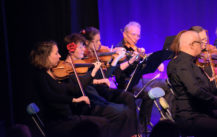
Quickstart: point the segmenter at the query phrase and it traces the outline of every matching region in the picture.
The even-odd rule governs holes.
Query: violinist
[[[104,46],[101,45],[100,38],[100,34],[99,30],[93,27],[87,27],[87,28],[81,31],[81,33],[84,37],[83,41],[85,41],[85,48],[83,45],[82,53],[79,55],[83,57],[77,57],[76,61],[79,58],[89,63],[92,63],[97,61],[96,56],[94,52],[94,50],[96,50],[98,56],[99,53],[106,53],[110,52],[110,49],[108,47]],[[125,56],[125,52],[123,48],[118,50],[117,50],[114,52],[111,53],[116,53],[116,56],[110,56],[114,54],[112,54],[108,57],[102,58],[109,62],[109,65],[106,66],[105,73],[105,77],[102,78],[108,78],[113,72],[119,60]],[[77,34],[70,34],[72,35],[67,35],[64,40],[66,41],[64,42],[70,43],[75,35],[79,35]],[[98,58],[100,59],[99,61],[103,63],[101,59],[101,57]],[[100,79],[100,74],[98,75],[97,75]],[[94,47],[95,49],[93,49]],[[103,55],[102,57],[104,57]]]
[[[84,89],[92,104],[101,105],[105,106],[104,107],[104,108],[95,107],[94,111],[93,109],[93,113],[95,112],[99,115],[104,117],[108,119],[112,126],[110,127],[112,128],[111,135],[114,136],[125,137],[130,136],[128,137],[135,135],[137,132],[137,127],[136,108],[134,98],[131,94],[127,93],[123,93],[116,90],[117,89],[112,89],[108,87],[109,85],[109,80],[107,79],[97,78],[97,80],[94,76],[92,84],[90,84],[86,87]],[[75,33],[67,36],[66,36],[68,44],[67,45],[67,49],[71,50],[65,61],[70,62],[69,56],[71,56],[74,62],[83,58],[84,50],[85,50],[84,45],[84,41],[85,43],[84,37],[80,34]],[[106,86],[102,84],[106,84],[108,86]],[[97,112],[101,110],[101,113]]]
[[[97,116],[93,114],[85,115],[86,116],[73,114],[70,106],[75,106],[80,103],[91,105],[89,98],[86,96],[81,96],[80,90],[79,86],[71,81],[70,77],[66,80],[70,83],[71,82],[70,86],[62,81],[58,81],[52,71],[52,68],[56,67],[59,61],[60,56],[56,42],[52,41],[46,41],[40,43],[32,50],[30,56],[32,65],[36,67],[33,74],[36,96],[36,100],[33,101],[38,103],[40,110],[40,114],[44,115],[42,121],[43,119],[48,136],[57,137],[67,137],[74,136],[75,128],[80,122],[88,120],[96,126],[96,128],[104,133],[100,135],[88,135],[91,136],[107,136],[107,129],[109,128],[109,124],[106,119],[101,116]],[[95,75],[90,75],[85,79],[91,79]],[[87,127],[83,127],[83,130],[87,130],[89,128],[87,124]],[[75,110],[78,110],[77,106],[72,108]],[[75,93],[80,93],[78,97]],[[86,86],[83,82],[84,88]],[[72,92],[74,94],[68,94]],[[98,69],[98,67],[95,68]]]
[[[141,25],[137,22],[132,21],[127,24],[124,28],[123,35],[123,40],[116,45],[116,47],[122,47],[126,49],[127,51],[131,51],[137,54],[138,55],[145,52],[145,49],[136,47],[137,42],[138,42],[141,36]],[[129,59],[120,64],[120,68],[115,71],[114,75],[115,75],[119,90],[120,89],[125,89],[128,83],[128,81],[136,67],[139,62],[139,60],[133,60]],[[142,92],[142,95],[139,97],[142,98],[142,104],[141,104],[139,117],[141,126],[141,132],[147,132],[147,126],[150,122],[151,115],[153,103],[153,101],[148,97],[147,92]],[[131,83],[134,85],[129,89],[129,91],[134,93],[134,92],[139,90],[143,87],[142,76],[144,74],[140,74],[135,76],[140,80],[138,81],[132,81],[135,83]],[[148,68],[150,67],[145,64],[143,64],[139,70],[136,71],[139,72],[144,69]],[[165,66],[161,63],[162,64],[158,67],[159,71],[163,71]],[[158,82],[158,86],[162,86],[166,85],[162,82]]]
[[[194,31],[198,33],[202,41],[202,51],[200,55],[197,63],[199,63],[197,64],[203,68],[206,73],[209,79],[210,78],[217,74],[216,62],[212,61],[214,60],[209,61],[208,57],[209,55],[211,60],[212,58],[212,56],[216,54],[217,54],[217,48],[214,46],[208,43],[209,42],[208,40],[207,29],[206,31],[203,27],[199,26],[193,26],[188,30],[190,30]],[[215,83],[213,79],[212,81],[215,86]],[[202,58],[204,59],[199,59]],[[200,65],[201,64],[203,65]]]
[[[116,47],[122,47],[126,49],[127,51],[131,51],[137,53],[138,55],[143,54],[144,54],[145,50],[144,48],[138,48],[136,45],[138,41],[140,38],[141,29],[141,25],[137,22],[131,21],[133,22],[130,22],[125,26],[123,34],[123,40],[116,45]],[[135,65],[138,64],[138,60],[135,60],[131,61],[124,61],[127,62],[125,67],[122,67],[121,65],[121,69],[123,72],[122,74],[116,77],[117,82],[118,84],[118,88],[124,89],[126,86],[126,77],[129,77],[134,69],[135,69]],[[164,69],[164,65],[162,64],[160,64],[159,68],[158,66],[159,71],[163,71]]]
[[[86,40],[85,45],[86,43],[86,49],[84,55],[86,57],[93,57],[95,56],[94,51],[93,47],[94,48],[95,48],[97,52],[108,52],[110,51],[109,47],[101,45],[101,39],[100,32],[97,28],[93,27],[88,27],[82,30],[81,31],[80,33],[84,36]]]
[[[167,73],[169,80],[172,85],[175,95],[175,108],[174,118],[183,133],[190,136],[205,137],[213,137],[217,135],[217,121],[216,117],[217,101],[217,89],[212,87],[210,81],[207,77],[203,70],[195,64],[195,60],[197,56],[201,54],[201,52],[203,45],[202,40],[196,31],[189,30],[187,31],[181,31],[176,37],[171,46],[178,50],[174,51],[174,52],[178,53],[177,56],[172,59],[169,63],[167,67]]]
[[[97,28],[93,27],[88,27],[84,29],[80,32],[85,38],[86,40],[86,48],[84,53],[84,57],[87,58],[96,58],[96,56],[94,52],[95,51],[97,52],[97,56],[99,57],[100,62],[102,62],[104,66],[106,65],[108,69],[109,66],[109,70],[103,69],[107,71],[106,72],[105,77],[102,78],[108,77],[106,78],[110,77],[117,66],[118,61],[119,61],[124,58],[125,58],[125,51],[127,51],[123,48],[110,49],[109,47],[101,45],[101,43],[100,38],[101,40],[100,32]],[[121,57],[120,55],[121,53]]]

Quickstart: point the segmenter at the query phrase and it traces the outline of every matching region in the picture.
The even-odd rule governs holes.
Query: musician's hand
[[[143,53],[145,53],[145,49],[143,48],[138,48],[138,52]]]
[[[116,54],[118,55],[114,55],[114,58],[111,64],[111,66],[116,66],[119,60],[125,57],[126,55],[125,56],[126,52],[126,49],[124,48],[119,48],[116,50]]]
[[[115,52],[119,55],[115,56],[115,60],[117,58],[119,60],[127,55],[124,54],[126,54],[126,50],[125,49],[121,49],[123,50],[119,50]]]
[[[164,64],[162,63],[158,66],[158,70],[161,72],[165,71],[164,70]]]
[[[96,73],[99,69],[101,65],[101,62],[97,62],[93,63],[94,65],[94,67],[91,73],[91,76],[94,77],[95,77]]]
[[[94,69],[97,69],[97,71],[100,67],[101,66],[101,62],[97,62],[93,63],[94,65]]]
[[[86,96],[82,96],[78,98],[73,98],[72,102],[76,103],[80,102],[84,102],[89,105],[90,105],[90,101],[88,97]]]
[[[109,87],[110,87],[110,83],[109,79],[94,79],[93,82],[93,84],[105,84]]]
[[[130,64],[134,63],[134,61],[138,58],[139,54],[137,51],[134,51],[131,59],[129,60]]]

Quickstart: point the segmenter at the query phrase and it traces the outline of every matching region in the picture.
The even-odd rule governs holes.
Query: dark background
[[[99,24],[98,17],[98,13],[97,0],[23,0],[11,1],[1,0],[0,23],[0,27],[1,45],[0,49],[1,67],[1,74],[3,74],[1,77],[1,91],[0,108],[1,106],[0,120],[5,122],[7,126],[16,123],[22,123],[26,115],[25,104],[28,99],[26,95],[30,92],[31,88],[30,78],[31,70],[29,67],[29,62],[28,57],[31,50],[34,44],[40,41],[47,40],[54,40],[57,42],[60,49],[60,53],[64,55],[64,45],[63,40],[64,36],[73,32],[79,32],[83,28],[87,26],[93,26],[98,28]]]

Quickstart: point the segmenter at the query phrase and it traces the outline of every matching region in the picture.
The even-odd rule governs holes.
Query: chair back
[[[45,132],[45,128],[44,124],[38,115],[38,113],[40,110],[38,106],[34,103],[30,103],[29,106],[28,104],[26,110],[29,115],[31,115],[33,121],[39,130],[42,135],[42,136],[46,137]]]

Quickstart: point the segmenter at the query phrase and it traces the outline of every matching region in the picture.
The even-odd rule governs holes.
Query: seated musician
[[[217,48],[214,46],[208,43],[209,42],[208,40],[208,36],[207,29],[206,31],[203,27],[199,26],[193,26],[188,30],[190,30],[194,31],[198,33],[202,41],[202,49],[203,49],[200,55],[200,58],[203,58],[203,61],[202,59],[197,63],[203,62],[201,61],[206,62],[206,60],[210,60],[208,58],[208,53],[212,60],[212,56],[217,54]],[[211,65],[208,63],[203,63],[203,64],[201,63],[201,66],[207,74],[211,77],[212,77],[214,71],[215,74],[217,74],[217,68],[215,64],[217,64],[216,59],[212,61],[213,65],[213,73],[212,70]],[[205,64],[209,64],[210,65],[205,65]]]
[[[145,52],[145,48],[137,48],[136,45],[140,38],[141,29],[141,25],[137,22],[132,21],[127,24],[124,29],[123,34],[123,40],[116,45],[116,47],[122,47],[124,48],[128,51],[136,52],[140,52],[140,54],[144,54],[142,53]],[[132,74],[136,67],[139,62],[139,60],[129,60],[120,64],[120,65],[125,64],[125,67],[121,67],[115,71],[115,75],[119,90],[120,89],[125,89]],[[142,89],[143,85],[142,75],[145,74],[153,72],[158,68],[160,72],[164,71],[164,65],[160,62],[156,67],[152,67],[154,63],[150,64],[146,64],[144,61],[144,64],[140,65],[140,68],[136,71],[134,79],[132,81],[128,91],[133,92],[133,93]],[[143,98],[142,103],[140,107],[140,114],[139,114],[141,126],[142,133],[145,127],[146,128],[149,123],[150,123],[153,101],[148,97],[147,92],[142,92],[141,97]],[[161,86],[161,87],[166,85],[162,82],[157,82],[159,83],[154,83],[153,85]],[[160,60],[160,58],[157,59]]]
[[[171,46],[171,49],[177,54],[169,63],[167,69],[167,75],[175,93],[175,105],[176,107],[174,117],[176,122],[184,134],[205,137],[212,137],[217,135],[217,123],[216,114],[214,113],[217,108],[217,98],[216,96],[217,92],[216,88],[212,87],[209,79],[202,69],[195,64],[195,60],[197,56],[201,54],[202,46],[202,40],[196,31],[181,31],[176,37]]]
[[[117,59],[116,58],[112,61],[111,66],[113,66],[111,71],[111,69],[106,73],[106,77],[108,77],[112,74],[113,70],[115,72],[114,74],[116,78],[116,80],[118,84],[117,86],[118,88],[119,89],[123,91],[126,86],[127,81],[126,80],[126,73],[129,74],[131,74],[135,68],[137,63],[139,62],[137,60],[138,56],[138,52],[134,50],[132,56],[127,56],[127,59],[123,60],[121,63],[117,64]],[[91,49],[94,45],[96,48],[97,49],[101,49],[97,47],[103,47],[105,46],[101,46],[100,38],[100,34],[99,30],[93,27],[88,27],[82,31],[82,35],[86,38],[87,41],[86,42],[88,49]],[[146,113],[146,109],[148,112],[147,112],[149,115],[149,119],[150,119],[151,115],[153,101],[145,94],[144,100],[143,101],[148,103],[141,103],[143,104],[141,108],[142,110],[140,114],[142,115],[141,118],[142,120],[140,121],[144,122],[145,120],[143,119],[147,117],[143,114]],[[135,31],[137,34],[137,30],[140,36],[140,28],[137,28],[137,26],[131,25],[129,25],[129,30]],[[113,49],[123,49],[127,50],[129,49],[125,49],[125,47],[117,47]],[[135,75],[140,78],[142,77],[140,73],[139,75]],[[141,52],[145,50],[144,49],[140,48]],[[129,75],[127,75],[127,78],[131,76]],[[148,122],[146,123],[149,123],[150,120],[147,120]],[[151,65],[147,68],[151,68],[149,67],[154,65]],[[122,76],[124,76],[124,79],[122,79]],[[160,68],[163,70],[163,69],[161,66]],[[90,53],[87,54],[87,55],[88,56]],[[87,50],[90,51],[92,50]],[[147,72],[146,70],[145,73]]]
[[[116,56],[112,56],[112,54],[109,56],[99,56],[99,61],[108,66],[105,73],[105,77],[100,77],[102,78],[106,78],[110,77],[116,67],[117,64],[119,60],[125,56],[125,50],[122,48],[117,49],[113,52],[110,52],[110,50],[108,47],[104,46],[101,45],[100,38],[100,34],[99,30],[93,27],[89,27],[81,31],[81,34],[84,36],[85,40],[85,44],[84,53],[80,55],[83,56],[80,58],[84,58],[86,62],[96,62],[97,60],[95,56],[94,49],[92,48],[95,48],[97,55],[103,53],[114,53],[118,54]],[[70,43],[73,36],[69,35],[64,38],[66,43]],[[106,63],[109,62],[109,65]]]
[[[104,117],[110,121],[112,126],[112,132],[111,132],[113,136],[121,136],[119,137],[131,136],[137,133],[137,127],[136,108],[134,98],[131,94],[127,93],[123,93],[118,91],[114,89],[109,88],[109,80],[107,79],[95,79],[95,76],[92,84],[88,84],[88,86],[84,88],[85,91],[87,95],[90,99],[92,103],[100,106],[103,105],[104,109],[96,107],[95,108],[92,112],[93,113]],[[80,34],[75,34],[77,33],[66,36],[68,41],[67,47],[70,51],[65,61],[70,63],[83,58],[85,49],[85,38]],[[122,54],[119,55],[112,61],[117,60],[122,56]],[[102,84],[106,84],[108,86],[106,86]],[[98,112],[101,111],[101,113]]]
[[[138,52],[141,54],[145,54],[145,49],[143,48],[138,48],[136,45],[140,38],[141,29],[141,25],[137,22],[131,21],[133,22],[130,22],[125,26],[123,34],[123,40],[116,45],[116,47],[122,47],[126,49],[126,51]],[[118,83],[118,88],[124,89],[126,86],[126,78],[130,76],[135,68],[136,64],[138,64],[138,60],[134,61],[130,61],[129,59],[128,64],[128,66],[123,68],[120,68],[122,72],[121,75],[118,76],[117,74],[116,78]],[[164,71],[164,66],[161,62],[156,68],[153,68],[155,72],[158,66],[159,71]],[[134,84],[134,87],[137,83],[138,84],[138,82]],[[146,73],[151,73],[149,72],[143,72]]]
[[[97,125],[101,132],[102,130],[102,135],[98,136],[108,136],[109,130],[108,130],[110,126],[106,118],[104,118],[101,116],[93,116],[95,115],[90,116],[74,115],[71,110],[70,106],[79,103],[83,102],[86,104],[91,105],[89,98],[86,96],[75,96],[69,95],[69,92],[73,92],[80,91],[78,84],[71,84],[70,86],[60,81],[58,81],[52,71],[52,68],[56,67],[59,61],[60,56],[56,42],[52,41],[48,41],[46,42],[42,42],[37,45],[31,52],[30,56],[31,58],[31,62],[36,69],[33,75],[35,87],[35,91],[37,92],[38,99],[35,101],[40,103],[39,106],[43,113],[43,121],[48,132],[48,136],[57,137],[69,137],[73,136],[74,129],[80,122],[88,120],[92,123]],[[84,80],[86,79],[88,85],[88,80],[93,78],[95,73],[91,73],[86,76]],[[96,65],[96,67],[92,70],[95,71],[100,67]],[[88,130],[84,126],[84,130]],[[84,88],[87,85],[83,84]],[[70,78],[66,80],[71,81]],[[89,80],[89,83],[93,81]],[[76,109],[78,108],[73,108]]]
[[[100,42],[101,38],[100,33],[98,29],[94,27],[88,27],[84,29],[80,32],[85,38],[87,40],[85,41],[86,47],[84,55],[86,57],[95,57],[94,50],[94,48],[93,50],[94,47],[97,52],[99,51],[99,52],[103,51],[101,52],[107,51],[111,51],[109,47],[101,45],[101,40]]]

